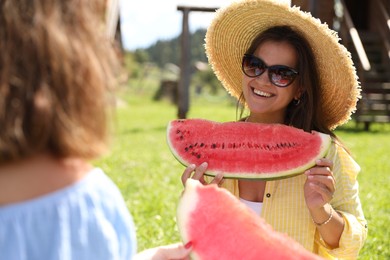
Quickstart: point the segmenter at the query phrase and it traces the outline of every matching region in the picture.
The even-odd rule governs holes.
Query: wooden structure
[[[178,6],[176,9],[183,12],[181,43],[180,76],[178,87],[178,112],[177,117],[182,119],[186,118],[189,108],[189,96],[190,74],[190,43],[189,20],[189,15],[191,11],[210,12],[215,12],[218,8],[192,7],[190,6]]]
[[[390,122],[390,19],[389,15],[390,11],[390,0],[341,0],[327,1],[305,0],[292,0],[292,4],[300,6],[302,10],[311,12],[313,16],[320,18],[322,22],[326,22],[330,27],[338,31],[342,42],[352,54],[352,58],[357,69],[357,72],[362,89],[362,98],[358,103],[357,110],[353,117],[358,125],[363,124],[365,130],[369,130],[371,122],[381,122],[385,123]]]
[[[157,100],[156,101],[163,99],[164,97],[169,99],[173,104],[178,104],[178,81],[176,80],[161,80],[160,85],[153,98],[153,100]]]
[[[369,130],[370,124],[374,122],[386,123],[390,122],[390,15],[390,0],[338,0],[342,12],[339,18],[340,26],[339,33],[342,41],[352,54],[362,88],[362,98],[358,104],[357,111],[354,115],[357,124],[363,124],[365,130]]]
[[[378,122],[385,123],[390,122],[390,19],[389,15],[390,11],[390,0],[341,0],[327,1],[305,0],[293,0],[291,4],[300,6],[302,10],[309,11],[316,17],[320,18],[322,22],[326,22],[330,27],[338,31],[342,42],[352,54],[352,58],[357,69],[357,72],[362,89],[362,98],[358,103],[357,110],[353,117],[358,125],[363,124],[365,130],[369,130],[370,124],[374,122]]]

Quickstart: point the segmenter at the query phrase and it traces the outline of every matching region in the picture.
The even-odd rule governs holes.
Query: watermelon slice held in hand
[[[300,129],[280,124],[264,124],[244,122],[230,122],[222,123],[201,119],[181,119],[171,121],[167,128],[167,141],[171,151],[178,161],[187,166],[191,164],[200,165],[203,161],[208,163],[207,175],[214,176],[220,172],[224,173],[224,178],[259,179],[267,180],[284,178],[294,176],[302,173],[309,168],[314,166],[316,160],[325,156],[330,146],[332,140],[330,136],[317,132],[308,133]]]
[[[182,239],[184,243],[192,241],[192,254],[194,259],[203,260],[257,260],[262,259],[279,260],[300,259],[315,260],[321,258],[308,251],[296,241],[284,234],[274,231],[272,227],[225,189],[220,188],[216,185],[210,185],[204,186],[198,181],[192,179],[188,179],[185,186],[185,190],[179,202],[177,213],[177,222]]]

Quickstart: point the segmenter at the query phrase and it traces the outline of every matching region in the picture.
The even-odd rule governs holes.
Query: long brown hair
[[[260,45],[267,41],[281,42],[285,42],[291,45],[297,51],[298,63],[297,68],[299,72],[298,80],[298,84],[302,91],[302,93],[299,104],[295,104],[293,100],[288,106],[285,119],[285,124],[300,128],[306,131],[316,130],[330,135],[335,137],[332,131],[328,128],[321,118],[322,114],[318,105],[320,99],[319,95],[320,84],[318,72],[316,68],[314,55],[309,44],[305,38],[292,28],[288,26],[276,26],[268,29],[258,35],[252,42],[246,53],[253,54],[258,47]],[[245,101],[242,94],[238,102],[245,105]]]
[[[89,159],[94,158],[105,151],[107,138],[107,117],[108,90],[114,81],[114,71],[117,63],[112,49],[104,34],[104,22],[105,0],[0,0],[0,164],[26,157],[38,152],[48,152],[59,158],[74,156]]]

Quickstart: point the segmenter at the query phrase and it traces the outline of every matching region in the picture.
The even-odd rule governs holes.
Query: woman
[[[104,33],[104,12],[106,1],[102,0],[79,1],[75,0],[0,0],[0,215],[0,259],[78,259],[132,259],[136,252],[136,238],[134,224],[125,202],[118,188],[102,170],[94,166],[91,162],[106,151],[107,144],[108,120],[107,111],[112,104],[110,89],[113,85],[116,66],[115,54],[110,43]],[[184,259],[188,257],[190,244],[186,246],[176,244],[147,250],[138,255],[138,259]]]
[[[357,257],[367,235],[367,228],[358,195],[357,173],[361,170],[331,130],[347,121],[355,109],[357,100],[360,96],[360,89],[350,55],[338,41],[336,34],[318,20],[294,7],[268,0],[249,0],[234,3],[223,9],[218,11],[206,34],[206,51],[213,70],[227,91],[239,100],[242,105],[249,110],[249,115],[239,120],[250,122],[275,124],[280,123],[300,128],[306,131],[318,131],[331,135],[334,141],[327,157],[317,161],[316,166],[301,175],[287,179],[267,182],[262,181],[222,180],[223,175],[219,175],[209,182],[221,184],[260,215],[278,231],[286,233],[311,251],[327,258],[353,259]],[[182,177],[183,184],[189,177],[202,180],[207,165],[203,164],[195,169],[188,166]]]

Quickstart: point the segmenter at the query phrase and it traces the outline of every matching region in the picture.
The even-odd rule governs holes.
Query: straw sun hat
[[[330,29],[326,24],[322,24],[319,19],[312,17],[310,13],[304,12],[297,7],[291,7],[283,3],[270,0],[246,0],[234,2],[228,6],[217,10],[214,18],[206,33],[206,53],[213,70],[228,92],[238,99],[242,92],[242,78],[241,63],[243,55],[250,46],[253,39],[261,32],[273,26],[284,25],[292,27],[307,39],[312,48],[319,73],[321,87],[320,92],[321,99],[319,103],[326,124],[329,128],[333,129],[349,120],[351,115],[355,111],[357,102],[360,97],[360,87],[350,54],[344,46],[339,43],[339,39],[336,32]]]

